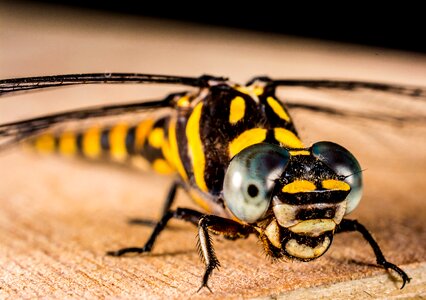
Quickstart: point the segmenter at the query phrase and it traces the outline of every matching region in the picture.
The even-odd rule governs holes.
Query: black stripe
[[[126,148],[127,153],[130,154],[130,155],[135,153],[135,142],[136,128],[137,127],[133,126],[129,128],[126,134],[125,142]]]
[[[79,132],[78,134],[77,132],[76,139],[76,144],[77,150],[81,155],[83,152],[83,138],[84,134],[83,132]]]
[[[100,141],[101,147],[101,149],[105,151],[109,151],[110,149],[110,143],[109,139],[110,133],[111,132],[110,128],[108,128],[103,130],[102,129]]]

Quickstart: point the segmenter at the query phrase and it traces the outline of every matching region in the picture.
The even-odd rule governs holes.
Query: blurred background
[[[180,21],[193,24],[208,25],[217,27],[243,29],[261,32],[276,33],[286,35],[350,43],[419,52],[426,52],[426,44],[423,38],[424,21],[422,17],[422,8],[411,3],[394,5],[389,3],[384,5],[364,4],[362,2],[348,3],[346,5],[309,3],[298,5],[285,0],[275,3],[240,3],[225,1],[214,1],[203,3],[168,2],[170,3],[151,1],[101,1],[97,0],[81,1],[62,0],[58,1],[44,0],[36,1],[12,1],[24,5],[49,4],[52,8],[66,7],[81,11],[104,12],[138,17]]]

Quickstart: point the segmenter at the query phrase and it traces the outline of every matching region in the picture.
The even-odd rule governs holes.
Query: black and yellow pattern
[[[229,239],[247,238],[251,233],[257,235],[268,255],[277,259],[285,258],[306,261],[317,259],[328,250],[336,233],[351,231],[359,231],[373,249],[379,265],[397,272],[405,285],[410,279],[403,270],[386,260],[377,243],[365,227],[357,221],[343,218],[357,206],[362,196],[362,170],[356,158],[346,149],[335,143],[324,141],[305,147],[299,138],[290,115],[275,93],[278,86],[301,86],[307,88],[322,88],[346,90],[367,89],[416,97],[426,94],[422,89],[368,82],[321,80],[275,80],[265,77],[257,77],[244,86],[231,83],[222,77],[203,76],[196,78],[160,75],[121,73],[107,74],[94,73],[0,80],[0,95],[35,89],[66,85],[103,83],[150,83],[179,84],[198,88],[196,92],[172,94],[162,100],[107,106],[71,111],[0,125],[0,149],[27,140],[39,153],[57,153],[64,156],[81,157],[95,161],[111,161],[122,163],[144,164],[163,174],[176,174],[178,178],[169,190],[162,217],[144,246],[125,248],[107,253],[116,257],[128,253],[142,253],[151,251],[157,237],[172,218],[188,221],[198,226],[198,249],[206,266],[201,288],[206,287],[212,271],[219,266],[209,233],[221,234]],[[57,124],[69,121],[139,112],[166,107],[169,113],[165,116],[146,118],[135,124],[122,122],[109,126],[92,126],[83,130],[54,133],[47,131]],[[170,209],[178,187],[183,187],[204,212],[185,208]],[[293,107],[325,112],[332,115],[347,116],[335,110],[294,103]]]
[[[287,110],[275,95],[275,89],[265,89],[261,86],[245,86],[222,84],[210,88],[207,93],[203,90],[196,94],[186,94],[176,99],[176,109],[168,116],[155,119],[146,119],[135,125],[121,123],[105,128],[94,126],[79,132],[71,132],[67,131],[57,134],[46,133],[33,138],[31,142],[37,150],[43,153],[57,153],[67,156],[81,156],[93,160],[110,160],[116,162],[138,161],[135,157],[145,160],[156,171],[162,174],[169,174],[177,172],[188,188],[198,204],[208,208],[215,205],[214,200],[222,191],[224,174],[231,158],[247,147],[257,143],[267,142],[290,148],[303,148],[304,146],[300,140]]]

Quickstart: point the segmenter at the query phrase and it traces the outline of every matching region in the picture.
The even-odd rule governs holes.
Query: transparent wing
[[[425,95],[419,87],[414,89],[420,92],[413,93],[403,92],[403,88],[396,93],[390,91],[365,88],[350,89],[306,88],[300,87],[283,87],[278,90],[278,94],[288,108],[298,131],[306,145],[322,140],[328,140],[341,144],[352,152],[359,158],[362,167],[366,169],[365,175],[370,176],[374,175],[383,178],[376,184],[383,184],[388,180],[394,180],[388,184],[396,185],[410,182],[411,185],[422,180],[426,166],[426,100]],[[408,87],[405,91],[413,87]]]
[[[163,84],[173,84],[198,87],[207,86],[210,80],[221,81],[227,80],[226,78],[216,77],[205,75],[198,77],[185,77],[179,76],[161,75],[134,73],[93,73],[89,74],[74,74],[47,76],[20,78],[8,79],[0,80],[0,96],[16,94],[27,91],[75,85],[92,84],[144,84],[148,83]]]
[[[0,124],[0,151],[8,148],[29,137],[39,134],[44,131],[60,126],[65,126],[74,123],[79,130],[96,120],[104,124],[117,122],[118,118],[137,118],[141,119],[143,113],[155,111],[160,114],[160,110],[170,108],[174,99],[177,94],[173,94],[162,100],[147,101],[125,104],[102,106],[98,106],[90,108],[69,111],[33,118],[2,124]]]

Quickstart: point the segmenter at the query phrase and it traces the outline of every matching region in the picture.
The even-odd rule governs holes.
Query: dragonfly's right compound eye
[[[287,150],[276,145],[262,143],[250,146],[238,153],[231,161],[226,172],[224,181],[223,194],[226,205],[237,218],[248,223],[253,223],[263,217],[270,205],[272,193],[275,185],[275,180],[279,178],[284,171],[289,161],[290,154]]]
[[[347,205],[345,214],[347,215],[356,208],[360,201],[362,196],[362,170],[356,158],[345,148],[337,144],[326,141],[314,143],[312,149],[312,154],[334,171],[338,176],[342,176],[344,181],[352,188],[346,199]]]

